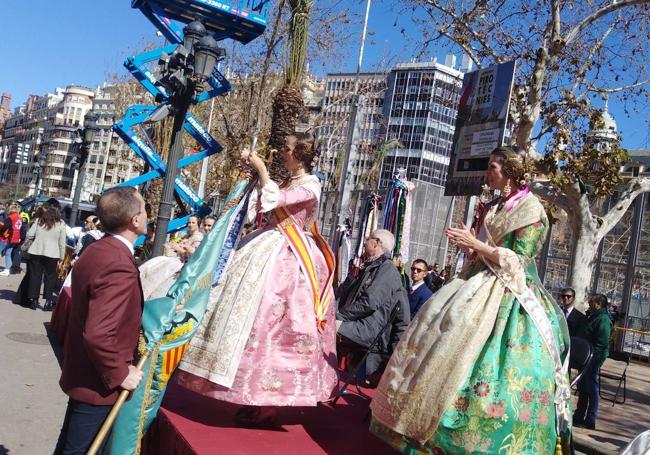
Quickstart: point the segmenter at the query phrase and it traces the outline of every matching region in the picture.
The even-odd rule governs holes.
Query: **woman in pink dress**
[[[177,383],[203,395],[243,405],[237,414],[238,421],[243,424],[262,422],[272,417],[276,406],[313,406],[330,398],[337,385],[335,334],[335,304],[331,283],[332,271],[327,259],[331,253],[322,238],[311,229],[316,220],[321,187],[317,178],[309,174],[315,154],[313,147],[291,135],[283,152],[284,165],[291,176],[279,186],[270,179],[263,161],[253,152],[245,149],[241,154],[242,160],[253,167],[259,177],[259,195],[251,199],[252,212],[249,218],[263,212],[269,220],[266,226],[255,231],[242,239],[219,285],[213,287],[207,312],[184,355],[175,377]]]

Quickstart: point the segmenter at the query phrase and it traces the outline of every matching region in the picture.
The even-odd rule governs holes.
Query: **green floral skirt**
[[[454,403],[446,410],[432,439],[423,444],[390,430],[373,418],[370,431],[404,454],[460,454],[464,453],[553,455],[555,451],[557,438],[554,400],[555,386],[553,362],[533,322],[512,294],[508,293],[502,299],[494,329],[473,367],[469,376],[457,394]],[[547,311],[555,333],[560,334],[558,319],[550,301],[532,284],[532,289]]]

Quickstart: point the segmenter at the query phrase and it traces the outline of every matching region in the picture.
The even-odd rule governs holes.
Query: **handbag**
[[[20,246],[21,252],[26,253],[27,253],[33,242],[33,239],[25,239],[25,240]]]
[[[27,237],[20,246],[21,252],[26,256],[28,253],[28,251],[32,244],[36,236],[36,232],[35,232],[33,237]],[[37,224],[36,231],[38,231],[39,226]],[[37,222],[39,221],[34,221]]]

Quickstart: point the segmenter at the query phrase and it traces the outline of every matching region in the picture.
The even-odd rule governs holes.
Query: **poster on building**
[[[455,129],[449,172],[445,189],[446,196],[466,195],[476,195],[480,193],[488,163],[490,152],[506,140],[509,105],[516,65],[515,60],[465,74],[464,78]]]

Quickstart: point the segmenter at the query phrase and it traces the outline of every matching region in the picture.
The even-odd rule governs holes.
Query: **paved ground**
[[[67,400],[58,385],[60,371],[55,344],[48,338],[47,327],[51,314],[41,310],[33,311],[10,303],[22,276],[13,276],[0,278],[0,343],[4,369],[0,369],[0,401],[2,408],[0,415],[0,454],[22,455],[45,454],[52,452],[60,429]],[[574,434],[576,445],[581,454],[616,454],[636,435],[650,428],[650,365],[646,363],[632,363],[628,369],[627,400],[625,404],[612,406],[610,402],[602,399],[597,430],[576,429]],[[609,383],[603,386],[608,390],[613,389]]]
[[[627,397],[625,403],[612,406],[612,402],[601,398],[596,431],[578,428],[574,432],[574,440],[578,448],[588,454],[618,454],[634,437],[642,432],[650,429],[650,365],[646,362],[632,362],[627,371]],[[621,371],[623,364],[608,359],[604,365],[602,370]],[[602,383],[603,390],[609,392],[615,391],[615,383],[611,380],[604,379]]]
[[[0,277],[0,342],[3,368],[0,369],[0,400],[2,410],[0,414],[0,454],[23,455],[45,454],[52,453],[62,421],[67,400],[58,385],[60,369],[57,359],[47,335],[45,324],[49,319],[51,314],[38,310],[34,311],[10,303],[22,276],[13,275],[9,277]]]

